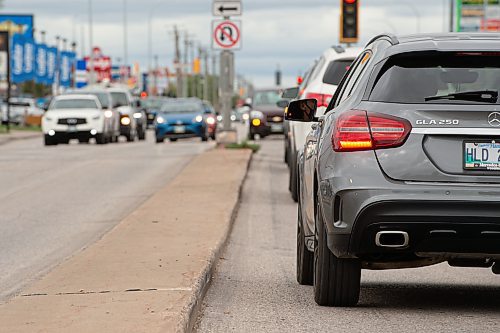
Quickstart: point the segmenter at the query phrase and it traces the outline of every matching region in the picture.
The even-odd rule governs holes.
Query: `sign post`
[[[7,116],[6,123],[7,133],[10,129],[10,96],[11,90],[10,67],[10,59],[9,36],[9,32],[5,31],[0,31],[0,78],[3,88],[6,82],[6,100]]]
[[[228,132],[233,131],[231,125],[231,118],[232,100],[234,89],[234,50],[239,50],[241,47],[241,21],[235,20],[231,20],[229,16],[240,16],[242,13],[242,8],[241,1],[234,0],[214,0],[212,8],[213,16],[223,16],[223,19],[212,20],[212,49],[221,51],[220,58],[220,72],[219,91],[221,111],[223,118],[223,132],[227,132],[225,136],[227,142],[229,137]]]

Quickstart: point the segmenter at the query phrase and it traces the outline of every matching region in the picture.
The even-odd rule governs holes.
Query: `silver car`
[[[418,267],[446,262],[452,266],[492,268],[494,274],[500,272],[500,34],[444,34],[399,37],[388,35],[379,36],[371,40],[343,78],[324,116],[316,119],[317,102],[314,98],[291,102],[286,113],[287,120],[317,122],[312,128],[299,159],[299,205],[297,243],[297,279],[300,284],[313,284],[316,303],[329,306],[353,306],[359,301],[361,269],[388,269]]]

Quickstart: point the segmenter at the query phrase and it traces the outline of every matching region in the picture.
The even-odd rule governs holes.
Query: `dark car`
[[[154,128],[154,123],[156,116],[161,108],[162,104],[169,100],[168,99],[167,97],[148,97],[148,98],[140,100],[140,108],[145,112],[147,121],[147,128]]]
[[[283,108],[277,107],[277,102],[281,100],[279,89],[269,89],[267,90],[257,90],[251,99],[251,103],[248,103],[251,110],[249,114],[249,139],[253,140],[257,134],[262,138],[272,134],[284,134],[283,119],[284,121]]]
[[[185,138],[199,137],[203,141],[207,141],[209,136],[208,126],[207,122],[206,111],[202,101],[196,98],[180,98],[178,99],[172,99],[163,104],[155,120],[155,126],[156,142],[161,143],[167,138],[171,141],[177,141],[178,139]]]
[[[384,35],[373,38],[354,62],[335,93],[324,117],[315,120],[316,99],[308,99],[291,102],[287,111],[287,119],[299,121],[318,121],[309,134],[298,164],[300,174],[297,243],[297,281],[302,284],[314,284],[315,301],[322,306],[353,306],[359,301],[361,269],[394,269],[426,266],[447,261],[451,266],[468,267],[492,267],[494,273],[500,273],[500,103],[500,34],[460,34],[420,35],[402,37]]]

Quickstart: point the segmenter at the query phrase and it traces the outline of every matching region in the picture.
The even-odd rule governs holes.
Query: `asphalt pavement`
[[[153,135],[150,131],[147,142],[121,143],[98,146],[75,143],[53,147],[43,147],[42,137],[8,143],[0,146],[0,302],[4,301],[34,280],[43,275],[60,262],[97,240],[159,189],[163,187],[172,179],[197,155],[211,147],[214,143],[203,143],[198,140],[184,140],[174,143],[155,144]]]
[[[271,137],[259,142],[262,146],[261,150],[254,156],[243,191],[241,205],[226,250],[221,258],[210,289],[205,298],[202,312],[198,321],[198,332],[494,332],[500,331],[500,277],[493,274],[489,269],[453,268],[445,264],[422,268],[401,270],[373,271],[363,270],[360,303],[356,308],[331,308],[318,306],[314,303],[312,286],[299,286],[295,279],[296,206],[288,192],[288,172],[283,160],[283,143],[278,137]]]

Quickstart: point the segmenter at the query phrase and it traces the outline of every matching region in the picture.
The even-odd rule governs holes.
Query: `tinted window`
[[[114,107],[127,106],[129,105],[129,100],[128,102],[127,94],[122,92],[111,92],[111,94],[113,101]]]
[[[351,65],[354,59],[342,59],[340,60],[335,60],[330,62],[327,68],[323,78],[323,83],[334,85],[338,85],[345,74]]]
[[[90,99],[65,99],[61,100],[58,100],[54,101],[50,108],[51,110],[58,109],[97,109],[98,107],[95,101]]]
[[[253,105],[256,106],[267,105],[271,105],[275,106],[276,104],[281,98],[278,91],[276,90],[267,90],[265,91],[257,91],[254,96],[253,101]]]
[[[401,103],[437,103],[442,104],[457,103],[461,104],[494,103],[499,104],[498,98],[490,98],[500,90],[500,53],[494,52],[412,52],[391,57],[380,69],[369,99],[373,101]],[[483,94],[458,97],[448,96],[450,94],[465,93],[477,91],[492,91],[493,95]],[[482,96],[489,96],[483,100]]]

